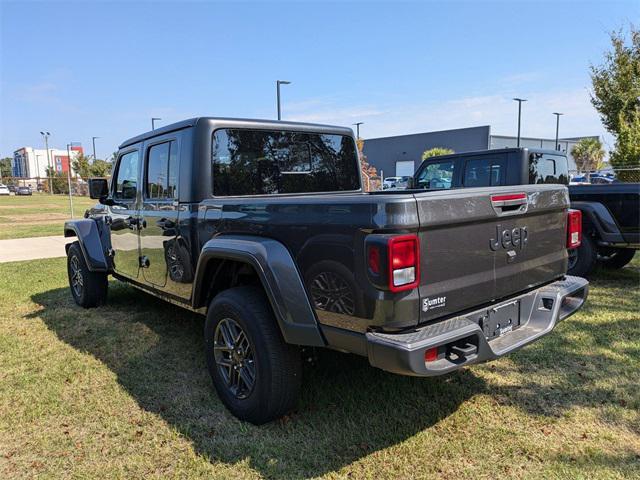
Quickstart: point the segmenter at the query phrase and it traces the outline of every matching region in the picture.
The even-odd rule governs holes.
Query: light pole
[[[67,172],[68,186],[69,201],[71,214],[71,218],[74,218],[73,207],[71,187],[71,163],[70,146],[71,148],[73,142],[66,145],[67,150],[68,166]]]
[[[554,112],[553,115],[556,115],[556,126],[555,143],[555,147],[554,149],[559,151],[560,150],[558,142],[559,140],[559,119],[562,114],[563,116],[563,113]]]
[[[101,137],[94,136],[92,137],[93,153],[93,159],[94,163],[96,159],[96,153],[95,140],[101,138]]]
[[[513,100],[518,102],[519,106],[518,107],[518,120],[517,141],[517,147],[521,146],[520,145],[520,141],[521,123],[521,108],[522,102],[526,102],[527,100],[526,99],[518,98],[513,98]]]
[[[356,126],[357,134],[357,139],[361,138],[360,137],[360,125],[361,125],[365,122],[358,122],[356,123],[352,124]]]
[[[277,116],[278,120],[281,120],[281,101],[280,86],[283,85],[287,85],[292,83],[289,81],[281,80],[277,80],[276,84],[277,86]]]
[[[47,164],[48,168],[51,169],[50,151],[49,150],[48,143],[48,139],[50,135],[50,132],[42,131],[40,132],[44,139],[47,156]],[[51,176],[51,170],[50,170],[49,171],[49,186],[50,194],[53,194],[53,182]]]
[[[158,120],[158,121],[163,119],[158,117],[157,117],[153,117],[151,118],[152,126],[152,130],[155,130],[155,121]]]

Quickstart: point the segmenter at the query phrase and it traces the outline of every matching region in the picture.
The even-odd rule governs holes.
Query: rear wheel
[[[575,249],[570,249],[568,253],[569,257],[568,266],[568,274],[583,277],[585,277],[589,275],[595,267],[597,258],[597,252],[592,239],[585,234],[582,238],[581,245]]]
[[[268,301],[261,288],[248,286],[229,289],[217,295],[210,304],[205,325],[205,352],[208,369],[219,397],[228,409],[238,418],[256,424],[262,424],[282,416],[294,408],[298,399],[301,380],[301,360],[298,348],[285,343]]]
[[[627,265],[634,257],[636,250],[627,248],[609,248],[605,249],[600,249],[598,252],[599,255],[598,260],[603,267],[609,269],[620,269]]]
[[[106,301],[108,286],[108,281],[107,274],[103,272],[90,272],[78,241],[72,243],[68,250],[67,262],[69,283],[72,295],[76,304],[84,308],[90,308],[98,306],[102,304]]]

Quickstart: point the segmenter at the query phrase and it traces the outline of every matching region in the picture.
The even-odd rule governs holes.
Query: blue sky
[[[640,2],[383,2],[256,2],[41,2],[0,0],[0,156],[7,156],[20,146],[41,147],[40,129],[51,131],[51,145],[61,147],[71,141],[80,141],[90,152],[91,136],[97,136],[98,158],[108,156],[123,139],[150,129],[150,117],[161,117],[164,124],[198,115],[262,118],[275,118],[275,80],[279,78],[294,82],[283,87],[283,119],[348,125],[361,120],[363,138],[490,124],[494,134],[515,134],[517,105],[510,98],[520,96],[530,99],[523,107],[523,135],[553,137],[555,130],[554,110],[566,113],[561,122],[561,137],[605,133],[589,101],[589,63],[600,62],[608,44],[608,33],[640,18]]]

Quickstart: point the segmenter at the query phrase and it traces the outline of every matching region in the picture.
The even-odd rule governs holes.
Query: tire
[[[351,316],[364,317],[364,303],[362,297],[358,292],[352,272],[342,264],[331,260],[323,260],[310,267],[305,277],[307,288],[310,294],[314,308]]]
[[[620,269],[627,265],[634,257],[636,250],[627,248],[613,248],[606,252],[607,256],[603,255],[599,258],[599,262],[605,269]]]
[[[595,267],[597,259],[597,252],[593,240],[587,235],[583,235],[581,244],[577,249],[573,249],[573,252],[569,252],[569,257],[568,274],[581,277],[587,277]],[[572,259],[572,255],[576,256]]]
[[[205,353],[208,369],[219,397],[232,414],[244,421],[259,425],[281,417],[295,408],[300,394],[302,361],[298,347],[285,343],[264,291],[260,287],[244,286],[223,291],[214,298],[209,307],[205,324]],[[236,337],[230,341],[224,341],[232,336]]]
[[[72,243],[68,250],[67,261],[68,276],[70,289],[74,300],[76,304],[84,308],[92,308],[104,304],[106,300],[108,287],[108,277],[106,273],[89,271],[83,254],[79,242],[77,241]]]

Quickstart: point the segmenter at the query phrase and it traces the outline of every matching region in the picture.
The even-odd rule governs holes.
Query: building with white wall
[[[68,173],[70,166],[69,153],[71,157],[71,161],[83,152],[82,145],[75,144],[70,147],[70,152],[64,149],[49,148],[49,156],[46,149],[38,149],[31,147],[23,147],[14,151],[12,166],[12,176],[16,177],[33,179],[38,178],[45,178],[47,175],[47,167],[52,166],[57,173]]]

